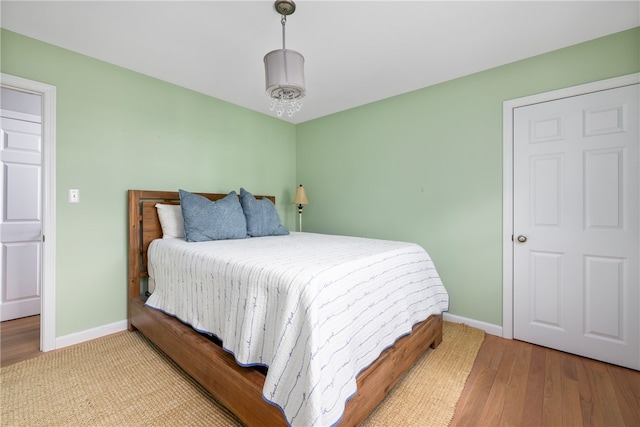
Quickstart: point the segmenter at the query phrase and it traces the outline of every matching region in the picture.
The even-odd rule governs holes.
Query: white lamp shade
[[[266,92],[269,97],[284,100],[298,99],[304,97],[306,93],[304,75],[304,57],[299,53],[295,51],[286,49],[280,49],[269,52],[264,58],[266,82]]]

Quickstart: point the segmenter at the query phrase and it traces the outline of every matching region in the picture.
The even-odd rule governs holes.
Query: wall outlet
[[[78,203],[80,202],[79,193],[79,189],[69,189],[68,194],[68,202],[71,203]]]

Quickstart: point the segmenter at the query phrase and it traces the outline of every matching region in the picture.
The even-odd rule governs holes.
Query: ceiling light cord
[[[281,19],[282,29],[282,42],[283,50],[287,49],[286,48],[286,44],[285,39],[286,41],[285,35],[286,17],[287,16],[283,14]]]
[[[282,28],[282,41],[283,51],[286,51],[286,39],[285,35],[286,21],[286,15],[282,14],[281,20]],[[283,90],[281,99],[288,100],[295,96],[295,93],[288,89],[284,88]],[[284,64],[285,81],[289,80],[287,69],[288,71],[288,66],[287,55],[285,54],[283,58]],[[293,114],[293,109],[289,116],[291,117]]]

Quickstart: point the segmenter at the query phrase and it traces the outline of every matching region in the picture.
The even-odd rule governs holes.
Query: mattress
[[[221,340],[224,349],[233,354],[240,366],[263,365],[268,368],[262,397],[281,408],[288,423],[295,426],[328,426],[337,423],[343,414],[346,401],[356,392],[356,376],[399,338],[409,333],[415,324],[448,309],[449,297],[427,252],[421,246],[411,243],[309,233],[293,232],[289,235],[192,243],[179,239],[159,239],[152,242],[148,251],[149,276],[155,281],[155,290],[145,304],[176,317],[199,331],[213,334]]]

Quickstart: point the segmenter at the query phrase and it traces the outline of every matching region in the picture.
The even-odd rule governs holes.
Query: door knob
[[[519,242],[523,243],[527,241],[527,237],[523,235],[519,235],[517,238],[518,242]]]

